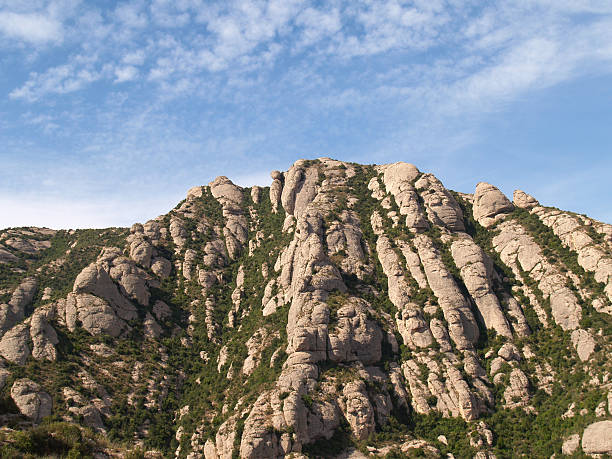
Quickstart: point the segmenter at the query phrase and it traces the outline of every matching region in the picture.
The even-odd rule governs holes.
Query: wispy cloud
[[[24,151],[37,148],[69,154],[72,161],[83,166],[83,194],[102,170],[108,189],[132,186],[157,194],[151,183],[166,180],[178,190],[249,162],[257,172],[280,160],[285,165],[297,157],[346,154],[366,162],[391,160],[402,152],[442,169],[451,152],[463,151],[478,139],[480,123],[537,92],[586,77],[612,75],[612,5],[606,0],[529,0],[518,2],[487,2],[447,0],[332,0],[324,3],[307,0],[127,0],[100,2],[73,0],[0,1],[0,47],[3,51],[0,110],[0,141],[5,146],[3,153],[17,169]],[[51,164],[41,152],[38,161]],[[66,191],[62,178],[55,186]],[[43,181],[39,175],[26,186]],[[0,183],[0,194],[10,189]]]
[[[49,42],[58,42],[62,40],[63,35],[63,31],[61,23],[54,19],[38,14],[22,14],[10,12],[0,12],[0,32],[6,37],[25,41],[34,44],[39,44]]]

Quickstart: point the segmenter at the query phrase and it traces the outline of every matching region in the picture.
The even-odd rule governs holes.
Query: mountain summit
[[[34,227],[0,230],[0,375],[3,454],[140,455],[184,458],[425,457],[489,458],[517,456],[549,458],[554,454],[612,454],[612,226],[574,213],[540,205],[535,198],[517,189],[511,201],[493,185],[481,181],[472,195],[448,190],[435,176],[407,163],[368,166],[324,158],[298,161],[286,172],[273,171],[271,187],[239,188],[225,176],[188,191],[186,199],[165,215],[130,228],[58,231]]]

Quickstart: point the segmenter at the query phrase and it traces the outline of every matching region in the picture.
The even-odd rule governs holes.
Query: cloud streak
[[[91,197],[95,191],[137,187],[144,192],[161,194],[164,183],[174,191],[211,180],[214,174],[240,169],[248,161],[255,178],[271,167],[287,166],[298,157],[346,155],[344,159],[387,161],[406,154],[437,167],[479,141],[484,122],[537,93],[582,79],[612,75],[612,7],[608,1],[567,0],[529,0],[518,2],[478,2],[474,0],[332,0],[326,3],[307,0],[128,0],[88,3],[77,0],[32,0],[28,2],[0,1],[0,34],[4,77],[0,81],[0,138],[3,162],[19,170],[31,150],[39,152],[36,160],[57,174],[47,151],[78,164],[81,177],[55,182],[66,200],[73,180],[75,193]],[[32,178],[8,177],[13,188],[0,183],[0,195],[46,182],[43,171],[36,169]]]

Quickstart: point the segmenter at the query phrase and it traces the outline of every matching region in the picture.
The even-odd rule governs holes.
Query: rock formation
[[[272,171],[270,187],[241,188],[225,176],[189,190],[185,199],[167,214],[129,228],[60,231],[32,228],[0,229],[0,383],[8,410],[0,417],[15,426],[40,423],[45,416],[90,428],[124,444],[143,445],[166,457],[187,458],[350,457],[414,455],[482,458],[612,453],[612,378],[610,329],[612,310],[612,227],[584,216],[543,206],[534,198],[517,189],[511,203],[497,187],[480,181],[472,194],[449,191],[437,177],[408,163],[368,166],[322,158],[297,161],[287,172]]]

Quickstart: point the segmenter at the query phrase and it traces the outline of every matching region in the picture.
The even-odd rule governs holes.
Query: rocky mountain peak
[[[6,422],[40,422],[44,417],[92,429],[115,441],[143,447],[167,457],[243,458],[318,457],[441,457],[549,457],[554,454],[611,454],[612,392],[610,354],[612,327],[612,226],[584,216],[544,206],[523,191],[515,191],[512,203],[496,186],[480,181],[472,194],[448,190],[436,176],[405,162],[372,166],[321,158],[296,161],[286,172],[272,171],[270,186],[242,188],[223,176],[188,191],[186,199],[165,215],[130,228],[54,232],[30,227],[0,231],[0,377]]]

